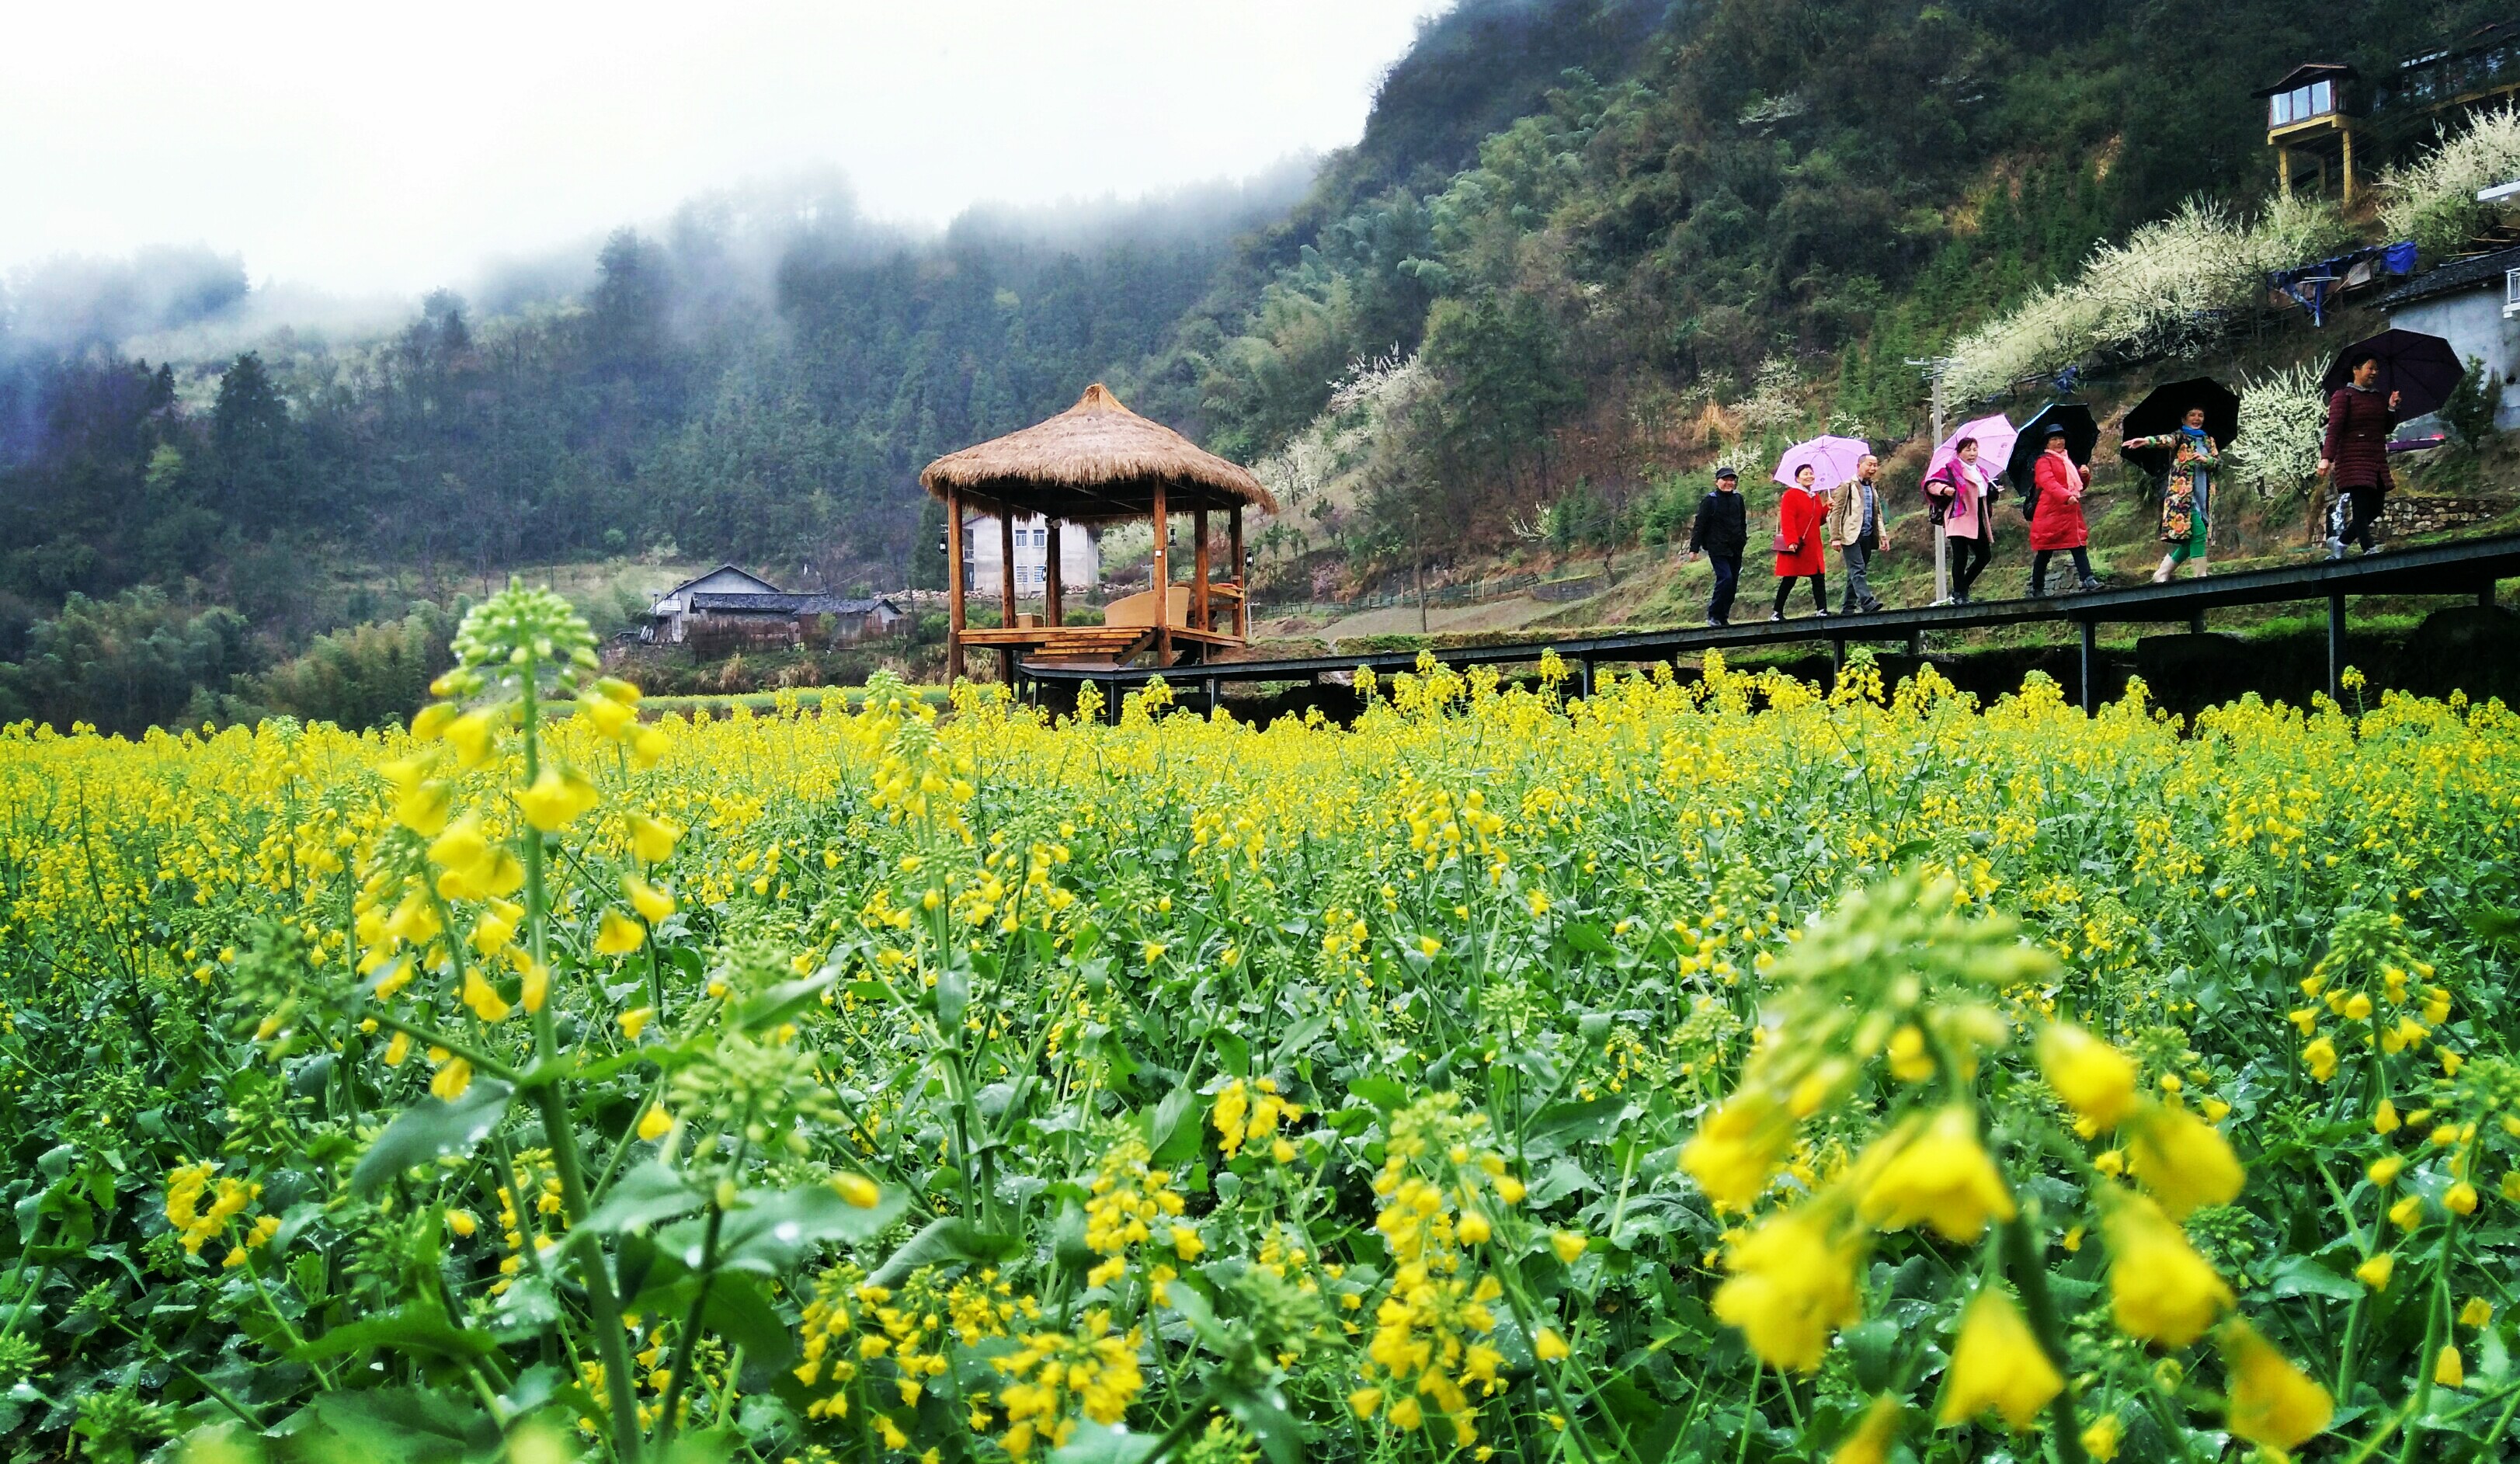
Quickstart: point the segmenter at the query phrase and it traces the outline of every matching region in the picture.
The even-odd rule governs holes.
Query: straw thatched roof
[[[1087,389],[1075,406],[1038,425],[940,457],[922,472],[920,482],[939,499],[955,488],[970,509],[994,517],[1010,510],[1018,516],[1038,514],[1073,522],[1105,522],[1150,515],[1155,487],[1162,484],[1170,512],[1247,505],[1273,513],[1279,506],[1250,471],[1203,450],[1170,429],[1131,412],[1099,382]]]

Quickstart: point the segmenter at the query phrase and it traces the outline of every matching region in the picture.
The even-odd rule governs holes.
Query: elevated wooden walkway
[[[2329,694],[2341,696],[2348,598],[2359,595],[2472,595],[2491,605],[2498,580],[2520,576],[2520,534],[2505,534],[2281,567],[2092,592],[1819,618],[1807,615],[1789,620],[1439,649],[1436,660],[1453,666],[1529,663],[1551,648],[1578,671],[1581,688],[1589,694],[1597,665],[1650,664],[1690,655],[1783,643],[1827,642],[1840,662],[1849,643],[1902,643],[1911,654],[1921,654],[1925,634],[2041,621],[2069,621],[2079,628],[2082,649],[2080,700],[2087,711],[2098,701],[2096,635],[2101,624],[2186,622],[2201,630],[2206,611],[2228,606],[2326,601]],[[1201,688],[1212,702],[1223,681],[1301,682],[1368,666],[1379,673],[1413,668],[1418,651],[1274,660],[1224,661],[1174,669],[1168,679],[1177,685]],[[1098,683],[1115,715],[1122,693],[1163,673],[1148,667],[1062,665],[1036,662],[1021,668],[1031,682]]]

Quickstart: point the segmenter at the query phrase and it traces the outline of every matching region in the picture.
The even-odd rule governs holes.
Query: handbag
[[[1780,555],[1800,553],[1799,541],[1789,542],[1784,534],[1780,531],[1774,536],[1772,551]]]

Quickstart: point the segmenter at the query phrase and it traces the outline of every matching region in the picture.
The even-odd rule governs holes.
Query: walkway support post
[[[2327,638],[2327,691],[2330,698],[2341,705],[2346,654],[2346,602],[2343,593],[2333,593],[2328,598]]]
[[[2098,700],[2098,677],[2096,632],[2096,620],[2090,618],[2079,619],[2081,662],[2081,679],[2080,700],[2082,709],[2088,715],[2095,712]]]

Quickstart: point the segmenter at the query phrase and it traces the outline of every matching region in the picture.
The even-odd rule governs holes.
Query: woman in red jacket
[[[2092,478],[2089,469],[2071,462],[2062,428],[2051,428],[2035,468],[2036,505],[2030,526],[2030,541],[2035,553],[2028,593],[2035,599],[2046,595],[2045,579],[2051,556],[2057,551],[2069,551],[2079,579],[2075,589],[2086,592],[2103,588],[2092,573],[2087,550],[2088,530],[2081,500]]]
[[[1814,489],[1815,472],[1809,464],[1797,469],[1795,485],[1783,493],[1779,508],[1779,529],[1775,542],[1775,572],[1778,579],[1771,621],[1782,621],[1789,593],[1796,577],[1809,578],[1818,616],[1827,618],[1823,523],[1828,508],[1825,499]]]

